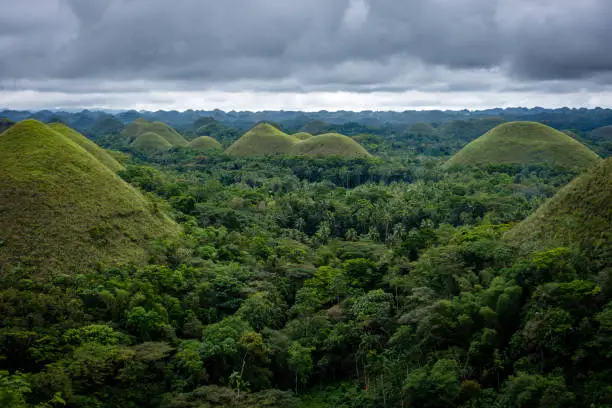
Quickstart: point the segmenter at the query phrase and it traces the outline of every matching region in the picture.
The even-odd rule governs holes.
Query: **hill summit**
[[[579,142],[567,135],[543,124],[532,122],[510,122],[499,125],[467,145],[447,162],[447,166],[460,165],[504,164],[533,165],[541,164],[558,167],[584,169],[598,163],[601,159],[598,155]]]
[[[188,145],[187,140],[173,128],[166,124],[161,122],[150,122],[144,119],[139,118],[126,126],[121,133],[123,135],[127,137],[132,141],[142,134],[148,132],[152,132],[157,134],[166,140],[173,147],[184,147]]]
[[[251,129],[229,147],[226,151],[227,154],[233,156],[258,156],[267,155],[290,154],[293,147],[299,140],[283,132],[270,124],[262,123]]]
[[[523,247],[539,249],[543,247],[562,246],[573,246],[592,259],[602,260],[612,266],[612,218],[612,158],[608,158],[587,172],[580,175],[539,208],[536,212],[508,232],[505,236],[508,240],[519,244]]]
[[[346,158],[369,157],[370,155],[367,150],[354,140],[347,136],[335,133],[329,133],[312,137],[295,144],[292,150],[292,154],[296,155],[319,156],[341,156]]]
[[[95,267],[99,264],[139,263],[146,261],[146,247],[151,239],[177,234],[180,227],[160,212],[137,191],[86,150],[62,134],[35,120],[24,120],[0,135],[0,242],[0,269],[18,264],[34,267],[38,272],[51,271],[75,273]]]
[[[209,136],[201,136],[189,142],[191,147],[197,150],[222,150],[222,145],[218,141],[213,138]]]

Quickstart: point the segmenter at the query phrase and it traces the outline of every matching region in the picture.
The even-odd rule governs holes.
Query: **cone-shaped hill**
[[[612,267],[612,158],[608,158],[590,170],[580,175],[539,208],[536,212],[508,232],[505,238],[527,249],[539,249],[560,246],[571,246],[578,247],[587,257],[605,262]]]
[[[301,132],[297,133],[292,135],[292,136],[297,139],[300,140],[305,140],[310,138],[314,136],[313,135],[307,132]]]
[[[55,131],[60,133],[80,146],[91,154],[110,169],[115,172],[126,169],[121,164],[102,148],[90,140],[80,133],[61,123],[53,123],[48,126]]]
[[[535,122],[509,122],[498,126],[492,129],[479,138],[468,144],[447,162],[447,166],[460,165],[503,164],[532,165],[547,165],[557,167],[584,169],[598,163],[601,159],[598,155],[579,142],[561,132],[542,124]]]
[[[138,192],[87,151],[70,139],[35,120],[27,120],[19,123],[0,135],[0,255],[0,269],[19,263],[35,267],[40,273],[49,271],[75,273],[103,264],[109,265],[130,262],[142,262],[146,260],[146,248],[151,239],[174,235],[180,228],[166,216],[161,213]]]
[[[130,138],[130,140],[134,140],[143,133],[150,132],[156,133],[167,141],[174,147],[183,147],[188,146],[188,142],[184,137],[171,127],[164,123],[160,122],[149,122],[141,118],[134,121],[125,127],[121,133],[123,135]]]
[[[154,153],[161,152],[169,150],[172,146],[167,140],[158,134],[154,132],[145,132],[136,137],[136,139],[128,146],[133,150],[137,152],[144,153]]]
[[[227,154],[233,156],[252,156],[275,155],[290,154],[294,145],[299,141],[297,139],[283,132],[270,124],[265,123],[261,123],[250,130],[230,146],[226,151]]]
[[[213,138],[209,136],[200,136],[190,142],[190,146],[194,149],[199,150],[222,150],[222,145],[218,141]]]
[[[292,151],[292,155],[323,156],[339,156],[347,158],[366,157],[370,156],[366,149],[349,137],[335,133],[327,133],[329,134],[318,135],[295,144]]]

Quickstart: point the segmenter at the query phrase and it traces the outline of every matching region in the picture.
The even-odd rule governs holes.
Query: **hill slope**
[[[169,150],[172,146],[167,140],[158,134],[153,132],[144,132],[138,136],[129,146],[133,150],[143,153],[150,153],[161,152]]]
[[[296,139],[301,140],[305,140],[310,138],[314,136],[313,135],[307,132],[298,132],[298,133],[291,135]]]
[[[88,152],[66,137],[35,120],[26,120],[14,126],[0,136],[0,239],[3,243],[0,247],[0,268],[19,263],[35,267],[38,272],[49,271],[75,273],[95,267],[98,263],[111,264],[146,261],[146,246],[152,238],[176,234],[179,228],[174,222],[159,212],[136,190],[125,182]]]
[[[226,154],[234,156],[254,156],[282,154],[289,154],[298,140],[286,134],[270,124],[263,123],[254,127],[246,133],[226,150]]]
[[[61,123],[53,123],[48,126],[55,131],[60,133],[74,142],[83,148],[114,172],[120,171],[126,168],[122,165],[103,149],[80,133]]]
[[[598,165],[578,177],[562,189],[529,217],[507,233],[506,237],[509,241],[517,243],[524,247],[529,248],[560,246],[576,246],[588,257],[603,260],[612,266],[612,158],[608,158]]]
[[[218,141],[213,138],[209,136],[200,136],[190,142],[190,146],[195,149],[200,150],[222,150],[222,145]]]
[[[152,132],[157,134],[162,137],[175,147],[181,147],[188,146],[188,142],[184,137],[171,127],[164,123],[160,122],[149,122],[144,119],[140,118],[127,125],[123,130],[121,134],[134,140],[143,133]]]
[[[321,156],[338,156],[347,158],[364,157],[368,157],[371,155],[361,145],[352,139],[346,136],[334,133],[328,133],[310,138],[300,142],[295,145],[292,150],[292,154],[296,155]]]
[[[498,164],[536,165],[541,164],[570,168],[587,168],[602,160],[599,156],[582,144],[565,134],[547,126],[536,122],[510,122],[498,126],[467,145],[447,162],[447,166],[461,164],[465,165]]]

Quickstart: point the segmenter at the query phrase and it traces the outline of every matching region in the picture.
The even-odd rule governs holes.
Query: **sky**
[[[289,110],[361,110],[476,109],[517,106],[570,107],[612,107],[612,1],[608,0],[0,0],[0,109],[156,109]]]

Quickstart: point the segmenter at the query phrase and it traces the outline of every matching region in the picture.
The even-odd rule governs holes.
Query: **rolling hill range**
[[[368,157],[371,155],[361,145],[349,137],[343,135],[332,133],[327,134],[318,135],[295,144],[292,150],[292,154],[297,155],[304,155],[321,157],[326,156],[339,156],[347,158]]]
[[[126,169],[116,160],[102,148],[88,139],[83,135],[67,126],[61,123],[50,123],[48,126],[55,131],[60,133],[80,146],[91,154],[102,163],[114,172]]]
[[[302,155],[323,157],[324,156],[339,156],[347,158],[364,157],[371,156],[359,143],[349,137],[335,133],[331,133],[315,136],[305,132],[301,132],[295,135],[289,135],[269,124],[263,123],[258,125],[249,131],[226,150],[227,154],[234,156],[288,155],[298,156]]]
[[[41,272],[53,270],[69,273],[77,273],[102,264],[140,263],[146,260],[146,248],[151,239],[177,234],[180,227],[159,211],[139,192],[120,178],[90,153],[66,136],[35,120],[26,120],[14,126],[0,136],[0,257],[0,267],[21,264],[34,267]]]
[[[188,142],[184,137],[171,127],[164,123],[160,122],[149,122],[141,118],[139,118],[126,126],[121,133],[123,135],[133,140],[134,140],[140,135],[147,132],[152,132],[157,134],[166,140],[173,147],[183,147],[188,146]]]
[[[222,145],[218,141],[213,138],[209,136],[201,136],[189,142],[191,147],[197,150],[222,150]]]
[[[608,158],[593,168],[579,176],[538,209],[537,211],[506,234],[506,239],[523,247],[535,249],[558,246],[573,246],[579,248],[581,252],[592,259],[598,259],[607,264],[606,266],[612,266],[612,158]]]
[[[299,141],[297,139],[283,132],[270,124],[265,123],[261,123],[250,130],[229,147],[226,151],[227,154],[233,156],[256,156],[269,155],[290,154],[294,145]]]
[[[468,144],[447,162],[446,166],[461,165],[505,164],[530,165],[545,165],[557,167],[584,169],[598,163],[601,159],[598,155],[579,142],[565,134],[540,123],[532,122],[509,122],[498,126],[489,131],[479,138]]]
[[[168,141],[158,134],[154,132],[144,132],[137,136],[135,140],[129,145],[130,149],[142,153],[152,153],[161,152],[169,150],[172,146]]]

